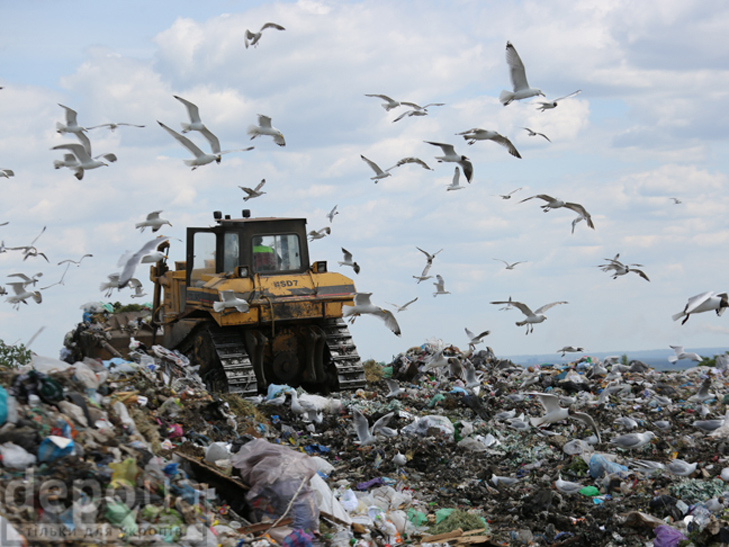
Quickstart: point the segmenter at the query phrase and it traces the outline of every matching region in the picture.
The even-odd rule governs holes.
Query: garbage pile
[[[284,385],[270,385],[267,393],[248,400],[232,394],[209,393],[189,359],[174,350],[137,343],[127,359],[64,361],[34,355],[30,366],[0,369],[0,526],[4,545],[116,545],[208,547],[331,545],[335,546],[458,545],[677,545],[682,541],[704,546],[729,542],[727,511],[729,503],[729,419],[726,368],[706,367],[660,373],[641,363],[604,363],[585,357],[569,364],[524,368],[498,358],[490,351],[464,350],[433,340],[399,355],[390,363],[366,363],[368,387],[351,393],[312,394]]]

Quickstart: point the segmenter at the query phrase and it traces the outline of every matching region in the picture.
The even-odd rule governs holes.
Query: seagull
[[[439,253],[443,251],[443,249],[441,249],[436,252],[432,254],[431,254],[424,250],[416,246],[416,250],[417,249],[422,252],[426,256],[427,264],[432,265],[432,263],[434,259]]]
[[[473,145],[478,140],[490,140],[506,148],[511,155],[521,159],[521,156],[516,148],[510,140],[497,132],[479,128],[473,128],[455,135],[461,135],[467,141],[469,145]]]
[[[420,276],[411,276],[414,278],[418,280],[417,283],[418,284],[423,281],[424,281],[433,277],[432,275],[428,275],[428,273],[431,268],[432,265],[429,261],[424,268]]]
[[[130,295],[133,298],[138,298],[146,296],[142,283],[136,278],[132,277],[129,281],[128,286],[134,290],[134,293]]]
[[[675,459],[665,465],[665,469],[669,472],[675,475],[682,476],[688,476],[692,474],[696,469],[698,464],[695,462],[692,464],[680,459]]]
[[[552,142],[551,141],[545,134],[533,131],[533,130],[527,127],[521,127],[524,129],[528,131],[528,136],[532,137],[535,136],[541,136],[547,140],[548,142]]]
[[[490,334],[490,330],[484,331],[477,335],[472,332],[467,328],[465,328],[465,332],[469,340],[469,347],[472,351],[475,350],[475,345],[483,342],[483,338]]]
[[[519,309],[526,317],[526,319],[522,321],[516,322],[517,326],[527,326],[526,335],[533,331],[533,325],[542,322],[546,320],[545,312],[555,305],[563,304],[567,304],[567,301],[559,301],[544,305],[533,312],[524,304],[510,299],[509,301],[494,301],[490,304],[506,304]]]
[[[511,199],[512,195],[522,189],[522,187],[520,187],[506,194],[500,195],[498,195],[498,196],[505,200]]]
[[[352,322],[358,316],[362,314],[371,314],[383,320],[388,328],[397,336],[401,336],[400,328],[392,312],[383,308],[373,305],[370,300],[372,293],[354,293],[353,302],[351,306],[344,304],[347,306],[344,310],[343,317],[350,317]]]
[[[385,378],[384,380],[387,386],[388,386],[389,392],[386,396],[386,398],[397,397],[400,395],[405,393],[405,390],[400,386],[396,380],[389,378]]]
[[[474,389],[480,387],[484,374],[483,372],[477,372],[475,367],[471,361],[467,359],[464,369],[465,373],[466,388],[470,389]]]
[[[538,194],[524,199],[519,202],[520,203],[536,198],[541,199],[547,202],[546,204],[540,206],[544,212],[548,212],[549,210],[564,207],[566,203],[562,200],[557,198],[552,197],[546,194]]]
[[[574,230],[577,223],[585,219],[587,226],[594,230],[594,224],[592,221],[591,216],[581,204],[571,202],[567,202],[563,207],[568,208],[578,213],[579,216],[574,219],[571,224],[571,233],[574,234]]]
[[[581,484],[569,481],[566,481],[561,478],[561,474],[558,475],[558,480],[554,481],[554,485],[556,489],[560,492],[564,494],[574,494],[579,492],[583,487]]]
[[[64,154],[64,160],[54,160],[54,168],[59,169],[63,167],[66,167],[70,169],[75,169],[79,164],[74,154],[66,153],[68,154]]]
[[[516,50],[511,42],[507,41],[506,48],[506,61],[509,66],[510,75],[513,91],[504,90],[500,93],[499,100],[505,106],[515,100],[519,100],[535,96],[545,96],[541,90],[529,86],[526,75],[524,66]]]
[[[459,164],[469,184],[470,183],[473,175],[473,166],[468,157],[456,153],[453,145],[428,141],[423,141],[432,145],[441,147],[444,155],[435,157],[440,162],[454,162]]]
[[[668,198],[672,200],[673,200],[674,204],[679,204],[684,203],[679,198],[673,197]]]
[[[250,30],[246,29],[244,37],[244,42],[246,49],[250,46],[257,47],[259,41],[262,35],[262,33],[265,29],[272,28],[281,31],[285,30],[284,26],[271,22],[266,22],[260,29],[257,33],[251,32]]]
[[[718,316],[721,316],[726,308],[729,307],[729,296],[726,292],[722,293],[717,293],[709,291],[700,294],[690,298],[682,311],[672,316],[672,320],[676,321],[682,317],[685,317],[681,324],[685,324],[688,320],[691,314],[704,312],[714,310]]]
[[[441,275],[437,274],[436,276],[437,282],[433,283],[436,288],[436,292],[432,293],[434,297],[445,294],[451,294],[450,292],[445,290],[445,283]]]
[[[447,191],[460,190],[466,188],[460,184],[460,170],[458,166],[456,166],[454,172],[453,178],[451,183],[446,187]]]
[[[63,285],[65,276],[72,263],[79,267],[82,261],[86,258],[93,257],[93,255],[88,253],[81,256],[81,258],[77,261],[70,259],[66,259],[59,262],[56,264],[59,266],[66,263],[66,267],[59,281],[53,284],[46,287],[42,287],[41,290],[44,290],[56,285]]]
[[[559,101],[572,97],[580,93],[581,89],[571,93],[566,96],[555,99],[551,101],[545,101],[547,102],[541,101],[539,104],[541,105],[537,108],[543,112],[547,109],[552,109],[557,107]]]
[[[389,169],[384,171],[374,162],[370,160],[363,155],[360,156],[372,169],[375,173],[375,176],[370,178],[376,183],[380,180],[385,178],[391,176]]]
[[[8,277],[17,277],[23,280],[22,282],[24,287],[31,285],[35,286],[38,282],[39,278],[43,276],[43,272],[37,272],[32,278],[27,276],[27,275],[22,273],[18,273],[8,274]]]
[[[494,486],[498,488],[498,484],[502,484],[506,486],[510,486],[514,484],[520,480],[518,478],[502,476],[498,476],[492,473],[489,482]]]
[[[56,128],[58,133],[81,133],[87,130],[83,127],[82,127],[77,124],[77,112],[74,110],[59,103],[59,104],[65,111],[66,124],[65,125],[59,122],[56,123]]]
[[[406,310],[408,306],[418,300],[418,296],[401,306],[397,305],[398,304],[388,303],[388,304],[395,307],[397,313],[401,312]]]
[[[9,178],[15,175],[13,170],[7,169],[0,169],[0,177]]]
[[[132,277],[137,267],[140,263],[148,263],[157,262],[165,258],[167,258],[165,254],[157,250],[159,246],[167,242],[171,238],[164,236],[158,236],[158,237],[146,243],[136,253],[125,253],[120,259],[117,265],[123,269],[119,277],[118,288],[120,289],[126,287]]]
[[[402,454],[398,451],[395,456],[393,456],[392,460],[395,465],[399,467],[403,467],[407,462],[408,461],[406,456]]]
[[[400,166],[404,165],[408,163],[414,163],[419,165],[427,170],[434,170],[428,166],[424,161],[416,157],[405,157],[398,161],[396,165],[386,170],[388,172],[393,169]]]
[[[251,140],[260,135],[266,135],[271,136],[276,144],[283,147],[286,143],[282,132],[271,125],[271,118],[267,116],[258,114],[258,125],[250,125],[247,130],[247,134],[251,136]]]
[[[339,214],[339,212],[337,210],[337,205],[335,205],[330,212],[326,215],[330,222],[330,223],[333,222],[333,219],[335,215]]]
[[[26,289],[27,283],[24,281],[18,282],[6,283],[6,286],[12,287],[14,294],[6,298],[6,301],[12,304],[15,309],[18,310],[21,303],[27,304],[26,299],[32,298],[35,302],[40,304],[42,301],[42,297],[40,291],[30,291]]]
[[[629,430],[636,429],[639,425],[637,421],[632,418],[625,416],[617,418],[612,422],[615,424],[624,427]]]
[[[44,226],[39,234],[33,240],[30,245],[14,247],[4,247],[4,243],[0,243],[0,247],[7,250],[19,250],[23,252],[24,256],[23,261],[27,260],[27,258],[32,257],[42,256],[49,263],[48,259],[44,253],[38,251],[34,244],[41,236],[46,230],[46,226]]]
[[[385,101],[382,106],[385,110],[389,112],[389,111],[402,105],[400,102],[393,99],[386,95],[380,94],[365,94],[365,96],[370,97],[376,97],[381,99]]]
[[[503,259],[493,258],[493,260],[496,260],[501,262],[505,264],[505,269],[509,270],[513,270],[514,269],[516,265],[527,262],[528,261],[519,261],[511,263],[509,263]]]
[[[75,156],[77,163],[70,167],[75,170],[75,175],[78,180],[83,179],[84,171],[104,166],[108,166],[108,164],[100,160],[91,157],[89,152],[82,144],[72,143],[63,144],[52,147],[53,150],[63,149],[68,150]],[[115,161],[116,157],[112,155],[115,159],[110,161]]]
[[[120,274],[116,273],[107,275],[109,281],[102,282],[100,285],[100,291],[106,291],[105,295],[108,299],[113,292],[113,290],[119,288],[119,280]]]
[[[703,360],[701,356],[696,353],[690,352],[685,352],[683,346],[679,346],[669,345],[670,348],[674,350],[675,354],[668,357],[668,361],[671,363],[676,363],[678,360],[687,359],[694,361],[699,362]]]
[[[427,108],[431,106],[442,106],[446,103],[429,103],[423,106],[420,106],[415,103],[404,101],[402,101],[400,105],[413,107],[412,110],[407,111],[397,117],[393,119],[393,123],[399,121],[405,117],[420,116],[425,116],[429,114]]]
[[[635,267],[642,267],[642,264],[624,264],[618,260],[619,252],[613,259],[606,259],[608,263],[597,266],[606,272],[613,271],[613,279],[617,279],[618,276],[626,275],[631,272],[636,273],[641,277],[650,282],[650,280],[646,274],[641,270]]]
[[[254,198],[259,197],[267,192],[261,191],[262,187],[266,184],[266,180],[264,177],[256,187],[252,189],[247,187],[239,186],[240,189],[244,191],[247,195],[242,200],[247,201]]]
[[[564,347],[556,351],[556,353],[560,353],[563,358],[567,352],[570,352],[581,353],[585,351],[584,348],[580,347],[564,346]]]
[[[205,153],[188,138],[176,132],[162,123],[158,121],[158,124],[164,129],[195,156],[195,158],[191,160],[184,160],[185,164],[192,167],[192,171],[203,165],[205,165],[215,161],[219,162],[220,155]]]
[[[237,296],[233,290],[224,290],[220,292],[220,301],[216,302],[213,302],[213,308],[216,313],[224,313],[224,310],[230,308],[234,308],[241,313],[246,313],[250,310],[248,302],[244,299]]]
[[[538,427],[562,421],[569,418],[578,420],[593,429],[600,443],[600,435],[597,426],[591,416],[587,414],[579,412],[570,412],[568,408],[560,407],[560,398],[558,395],[546,393],[531,393],[531,395],[536,395],[545,410],[545,415],[530,418],[530,424],[534,427]]]
[[[185,105],[190,119],[190,123],[181,122],[182,130],[183,134],[193,131],[205,132],[207,129],[200,118],[198,106],[191,102],[177,95],[172,96]]]
[[[163,211],[159,210],[158,211],[154,211],[148,214],[145,221],[135,224],[135,228],[139,228],[140,232],[144,232],[145,227],[151,227],[153,233],[158,231],[162,226],[166,224],[172,227],[172,225],[168,220],[160,218],[159,214]]]
[[[309,241],[313,241],[314,240],[323,238],[331,233],[331,227],[325,227],[317,231],[313,230],[308,233]]]
[[[144,128],[146,125],[139,125],[128,123],[119,122],[117,123],[107,123],[94,126],[86,128],[89,130],[101,127],[107,127],[113,132],[120,126],[128,126],[140,128]]]
[[[709,392],[711,385],[711,378],[707,377],[702,383],[697,392],[697,393],[689,397],[688,397],[687,401],[695,403],[702,403],[709,400],[716,398],[715,394]]]
[[[344,248],[341,248],[344,257],[343,260],[337,263],[341,266],[347,266],[352,267],[355,273],[358,274],[360,271],[360,266],[355,262],[353,260],[352,254]]]
[[[651,430],[643,433],[629,433],[621,435],[610,440],[610,444],[611,444],[623,449],[634,449],[641,448],[653,439],[655,435]]]
[[[367,419],[358,409],[354,408],[353,411],[353,421],[360,446],[364,446],[376,442],[376,435],[383,432],[383,427],[384,429],[394,415],[393,411],[379,418],[370,429]]]

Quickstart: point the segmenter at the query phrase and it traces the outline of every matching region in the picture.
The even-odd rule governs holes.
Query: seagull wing
[[[168,127],[161,122],[158,121],[158,124],[177,140],[181,144],[186,148],[194,155],[198,157],[205,155],[202,150],[191,141],[191,140]]]
[[[551,308],[556,305],[562,304],[566,304],[569,302],[565,301],[559,301],[548,304],[547,304],[535,310],[535,314],[540,314],[545,312]],[[516,305],[513,302],[512,305]]]
[[[702,304],[711,298],[715,292],[709,291],[690,298],[684,310],[684,314],[689,314],[693,312]]]
[[[648,277],[642,270],[636,269],[631,268],[630,271],[637,273],[638,275],[647,281],[651,281],[650,280]]]
[[[74,110],[59,103],[59,104],[65,111],[66,122],[68,126],[73,126],[77,125],[77,112]]]
[[[396,166],[400,166],[405,164],[408,163],[415,163],[420,165],[424,168],[428,170],[432,170],[424,161],[416,157],[407,157],[402,159],[397,162]]]
[[[272,129],[272,121],[270,117],[265,115],[260,115],[259,113],[258,118],[259,126],[266,128]]]
[[[442,150],[445,155],[456,155],[456,153],[453,145],[445,143],[440,143],[428,141],[423,141],[429,144],[441,147]]]
[[[76,136],[80,142],[84,147],[89,155],[90,157],[92,153],[92,152],[90,139],[83,133],[75,133]]]
[[[384,175],[385,173],[376,163],[361,155],[361,157],[373,170],[377,175]]]
[[[343,248],[341,248],[342,252],[343,252],[344,260],[345,263],[352,263],[352,255],[350,252]]]
[[[147,220],[154,220],[159,219],[159,215],[161,214],[162,210],[158,210],[150,213],[147,215]]]
[[[518,158],[521,158],[521,155],[513,144],[508,138],[498,134],[491,139],[490,139],[506,148],[510,154]]]
[[[201,123],[198,106],[193,103],[177,95],[173,95],[174,99],[175,98],[184,104],[187,110],[191,122],[196,123]]]
[[[586,209],[581,204],[570,202],[565,202],[564,207],[568,208],[578,213],[582,216],[588,219],[588,225],[592,223],[589,222],[590,216]]]
[[[553,100],[552,102],[556,102],[569,98],[578,94],[582,91],[581,90],[577,90],[577,91],[571,93],[567,95]]]
[[[67,144],[55,145],[52,149],[63,149],[71,151],[80,163],[86,163],[91,161],[91,157],[86,149],[83,145],[74,143]]]
[[[387,327],[395,334],[400,337],[401,331],[399,325],[396,320],[394,314],[389,310],[384,309],[380,307],[379,313],[375,314],[382,319]]]
[[[394,411],[381,416],[373,425],[372,428],[372,433],[375,434],[381,429],[387,426],[390,421],[394,415]]]
[[[267,22],[261,27],[260,32],[268,28],[274,28],[274,29],[282,31],[286,29],[282,26],[278,24],[271,22]]]
[[[372,293],[358,293],[360,292],[354,294],[354,299],[353,297],[355,307],[365,307],[371,305],[370,296],[371,298]]]
[[[511,42],[507,42],[506,47],[506,61],[509,67],[511,81],[514,91],[523,89],[527,89],[530,87],[528,83],[523,62]]]
[[[259,192],[265,184],[266,183],[266,179],[265,178],[261,180],[261,181],[256,187],[254,190],[256,191],[254,192]]]
[[[371,440],[371,436],[369,432],[369,425],[367,420],[361,412],[355,408],[354,408],[352,413],[355,430],[358,437],[360,443],[365,443]]]
[[[517,308],[524,314],[527,316],[535,315],[528,306],[520,302],[510,300],[508,301],[495,301],[490,304],[506,304]]]
[[[221,154],[221,149],[220,145],[219,140],[216,135],[211,132],[207,127],[202,127],[204,128],[200,131],[203,135],[208,141],[211,147],[212,154]]]
[[[561,409],[562,408],[559,403],[559,396],[553,394],[541,393],[531,393],[537,396],[544,409],[547,414]]]

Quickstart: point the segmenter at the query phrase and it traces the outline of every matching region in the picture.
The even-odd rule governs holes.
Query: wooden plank
[[[445,533],[436,535],[421,537],[421,543],[429,543],[440,542],[461,537],[463,534],[463,530],[459,528],[458,529]]]

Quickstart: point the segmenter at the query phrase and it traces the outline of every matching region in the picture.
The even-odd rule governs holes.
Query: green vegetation
[[[30,362],[31,356],[31,351],[22,344],[14,345],[8,345],[3,342],[5,341],[0,340],[0,367],[13,368],[17,368]]]

